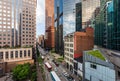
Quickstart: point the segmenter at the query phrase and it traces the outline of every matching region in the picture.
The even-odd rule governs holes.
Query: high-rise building
[[[58,53],[63,54],[63,49],[64,51],[63,44],[63,0],[54,0],[54,16],[55,22],[54,20],[55,32],[55,51]]]
[[[119,15],[120,11],[120,1],[118,0],[113,0],[114,4],[113,3],[114,9],[114,30],[113,35],[114,33],[114,38],[113,49],[115,50],[119,50],[120,52],[120,13]]]
[[[80,13],[81,9],[81,0],[63,0],[63,37],[70,33],[72,33],[76,31],[80,31],[82,27],[79,25],[81,25],[80,20],[81,22],[81,11]]]
[[[45,0],[45,20],[46,18],[45,23],[45,42],[46,40],[45,44],[46,48],[50,48],[50,49],[55,47],[55,44],[54,46],[55,42],[55,37],[54,39],[55,35],[54,32],[55,34],[54,27],[54,0]]]
[[[3,48],[1,49],[0,50],[0,68],[1,70],[1,63],[5,67],[2,67],[2,69],[5,69],[5,72],[8,72],[12,70],[17,64],[21,64],[26,63],[28,62],[33,64],[34,62],[33,58],[32,60],[33,52],[34,52],[32,48],[31,47],[35,46],[36,42],[36,7],[37,1],[35,0],[0,0],[0,48]],[[7,49],[4,49],[5,48]]]
[[[97,16],[95,20],[95,44],[103,47],[107,47],[107,31],[108,33],[107,28],[107,24],[108,16],[107,18],[108,10],[108,6],[110,2],[108,2],[112,0],[101,0],[100,3],[101,3],[100,6],[100,12]],[[109,23],[109,22],[108,21],[108,23]]]
[[[93,14],[95,10],[99,7],[100,7],[100,0],[82,0],[82,28],[88,27],[92,25],[91,24],[92,16],[95,14]]]
[[[44,35],[39,35],[38,38],[37,43],[38,41],[38,44],[42,46],[43,43],[44,45]]]
[[[35,45],[36,29],[36,0],[29,0],[31,1],[27,0],[4,0],[0,1],[0,46],[2,47],[7,46],[11,47],[20,46],[31,46]]]
[[[116,1],[110,0],[101,0],[101,4],[100,11],[99,15],[96,17],[95,22],[95,44],[99,46],[103,46],[102,47],[114,50],[119,50],[120,47],[119,42],[119,33],[118,35],[119,27],[118,29],[119,25],[117,24],[119,24],[118,20],[119,21],[118,17],[119,19],[118,14],[119,10],[117,10],[119,5],[118,5]]]
[[[107,31],[106,36],[106,48],[113,49],[115,49],[116,44],[114,40],[115,40],[114,37],[113,31],[115,34],[114,27],[114,23],[113,25],[114,21],[114,12],[113,5],[113,1],[109,1],[108,3],[107,1],[107,18],[106,23],[107,21],[106,28],[106,33]],[[114,41],[114,42],[113,43],[113,41]]]

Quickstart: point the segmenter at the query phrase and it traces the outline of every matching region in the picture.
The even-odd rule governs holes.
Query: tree
[[[31,64],[27,63],[22,65],[17,65],[13,70],[13,79],[16,81],[23,81],[29,78],[30,74],[30,65]]]

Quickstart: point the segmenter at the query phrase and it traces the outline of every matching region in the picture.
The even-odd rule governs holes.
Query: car
[[[71,76],[67,76],[67,78],[69,81],[73,81],[75,79]]]
[[[55,69],[53,70],[57,72],[57,68],[53,68]]]
[[[70,75],[66,72],[63,72],[63,74],[66,78],[67,77]]]

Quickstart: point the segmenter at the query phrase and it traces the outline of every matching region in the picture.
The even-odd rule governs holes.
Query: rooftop
[[[93,51],[88,51],[88,55],[89,54],[100,59],[101,60],[105,61],[105,58],[99,50],[91,50]]]

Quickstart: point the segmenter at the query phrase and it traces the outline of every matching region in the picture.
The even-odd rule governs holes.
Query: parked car
[[[57,72],[57,68],[53,68],[55,69],[53,70]]]
[[[75,79],[71,76],[67,76],[67,78],[69,81],[73,81]]]
[[[70,75],[66,72],[63,72],[63,74],[66,78],[67,77]]]

